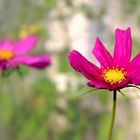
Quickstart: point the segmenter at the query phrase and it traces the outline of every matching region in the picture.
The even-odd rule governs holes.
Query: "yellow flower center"
[[[106,80],[105,81],[111,84],[116,84],[121,82],[126,79],[127,73],[123,68],[114,67],[116,68],[112,67],[114,68],[110,68],[106,70],[102,73],[102,77]]]
[[[8,50],[0,50],[0,58],[3,60],[8,60],[14,57],[14,55],[12,51]]]

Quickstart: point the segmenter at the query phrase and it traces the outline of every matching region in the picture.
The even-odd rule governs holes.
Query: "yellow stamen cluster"
[[[111,68],[109,68],[105,70],[102,74],[102,76],[105,80],[107,82],[111,84],[117,84],[121,82],[126,79],[127,73],[123,68],[115,67]]]
[[[14,57],[14,55],[12,51],[8,50],[0,50],[0,59],[4,60],[8,60]]]

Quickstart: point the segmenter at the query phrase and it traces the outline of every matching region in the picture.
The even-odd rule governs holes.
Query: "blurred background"
[[[84,96],[80,96],[81,92],[86,86],[87,80],[82,76],[71,68],[68,62],[67,57],[69,53],[72,49],[76,49],[91,61],[97,64],[95,57],[91,53],[93,44],[95,41],[97,35],[112,53],[114,46],[114,29],[119,28],[125,29],[128,27],[132,27],[133,47],[133,56],[137,54],[140,50],[140,0],[105,0],[107,1],[99,0],[26,0],[0,0],[0,38],[3,39],[8,37],[15,40],[23,38],[29,35],[37,34],[40,38],[35,54],[47,52],[52,55],[52,65],[46,69],[39,71],[21,66],[21,70],[23,78],[14,73],[7,79],[0,79],[1,83],[0,88],[0,140],[106,140],[108,135],[112,105],[112,96],[111,92],[100,90],[102,91],[95,91]],[[113,140],[140,140],[140,98],[139,100],[140,91],[132,88],[122,90],[127,97],[127,99],[118,93],[117,111],[114,131]]]

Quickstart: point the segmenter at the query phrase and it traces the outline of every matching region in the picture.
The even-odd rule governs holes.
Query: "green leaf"
[[[100,90],[92,87],[87,86],[85,87],[81,90],[81,91],[79,96],[83,96],[84,95],[89,94],[96,90]]]

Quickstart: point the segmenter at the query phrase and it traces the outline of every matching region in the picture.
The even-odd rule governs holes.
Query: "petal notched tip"
[[[15,43],[14,51],[16,55],[22,55],[29,52],[30,51],[35,47],[37,42],[38,42],[38,36],[34,36],[36,35],[32,36],[28,36],[20,40]]]
[[[80,69],[81,59],[82,61],[83,57],[78,51],[74,50],[71,52],[70,53],[68,56],[68,59],[71,65],[76,71],[80,72],[81,70],[80,71],[81,67]],[[83,65],[84,65],[84,64],[83,63]]]
[[[75,51],[73,51],[69,54],[68,59],[70,63],[74,70],[76,70],[78,72],[82,73],[87,79],[91,80],[96,79],[100,79],[100,76],[102,71],[95,65],[89,61],[77,51],[73,50]]]
[[[130,27],[125,30],[119,29],[120,28],[116,29],[115,36],[115,46],[113,60],[114,58],[114,65],[117,66],[123,67],[126,68],[130,60],[132,52],[132,42],[131,33],[131,29]]]
[[[100,62],[101,66],[101,67],[106,68],[107,68],[113,65],[113,60],[111,55],[104,45],[103,44],[97,36],[96,41],[94,47],[92,51],[92,52],[95,56],[98,61]]]
[[[125,30],[123,30],[119,28],[116,29],[115,32],[122,32],[123,33],[124,32],[131,33],[131,27],[129,27]]]

